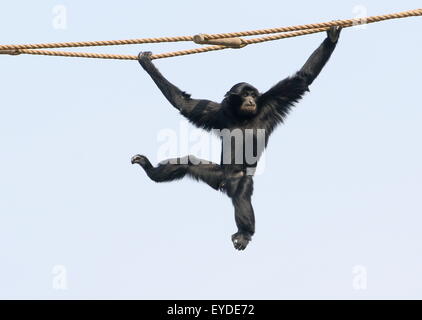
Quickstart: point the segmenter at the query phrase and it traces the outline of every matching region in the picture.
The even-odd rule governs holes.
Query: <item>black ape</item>
[[[232,236],[234,247],[239,250],[245,249],[255,231],[255,221],[251,198],[253,191],[253,175],[260,156],[268,141],[270,135],[278,124],[284,120],[294,103],[298,102],[308,90],[308,86],[313,82],[329,59],[336,46],[341,31],[340,27],[334,27],[327,31],[328,36],[300,70],[293,76],[285,79],[278,83],[267,92],[261,95],[256,88],[246,83],[237,84],[226,94],[224,100],[220,103],[204,100],[192,99],[189,94],[183,92],[167,80],[152,63],[150,58],[151,52],[140,53],[139,58],[140,64],[148,73],[170,103],[182,113],[193,124],[208,131],[217,129],[227,134],[219,134],[222,138],[222,149],[221,163],[217,164],[198,159],[192,156],[168,160],[154,168],[145,156],[137,155],[132,158],[132,162],[141,165],[151,179],[157,182],[165,182],[183,178],[186,175],[205,182],[213,188],[225,192],[232,200],[235,211],[235,220],[239,231]],[[248,149],[252,149],[252,157],[247,153]]]

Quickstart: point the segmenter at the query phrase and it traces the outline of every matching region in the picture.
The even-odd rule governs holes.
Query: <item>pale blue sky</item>
[[[253,201],[257,222],[257,233],[246,252],[238,253],[233,248],[229,237],[236,231],[230,200],[206,186],[189,180],[162,185],[152,183],[140,169],[130,164],[130,156],[142,152],[157,162],[158,136],[162,129],[179,131],[181,117],[168,103],[136,62],[32,56],[0,56],[2,97],[0,115],[0,298],[107,298],[174,299],[393,298],[422,298],[422,208],[421,95],[422,17],[403,20],[373,24],[362,30],[346,29],[331,61],[311,88],[311,92],[271,138],[263,174],[256,177]],[[366,6],[369,16],[419,8],[421,1],[292,1],[184,1],[41,1],[5,0],[0,3],[0,43],[19,43],[115,39],[225,32],[291,25],[354,17],[353,9],[358,5]],[[244,48],[157,61],[157,66],[173,82],[196,97],[220,100],[233,83],[248,81],[264,91],[277,81],[297,70],[324,38],[323,33]],[[87,51],[137,54],[140,50],[163,52],[195,45],[185,43],[109,48],[81,49]],[[67,271],[68,290],[54,290],[52,269],[56,265],[64,265]],[[53,29],[53,7],[63,3],[67,8],[67,30]],[[363,265],[367,271],[367,290],[356,291],[353,286],[353,267]]]

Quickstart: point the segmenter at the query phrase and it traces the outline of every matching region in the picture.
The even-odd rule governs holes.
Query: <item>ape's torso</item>
[[[234,124],[228,128],[220,130],[222,143],[221,163],[225,168],[227,170],[235,172],[247,170],[249,168],[256,168],[258,162],[261,157],[264,150],[267,145],[269,137],[273,129],[268,123],[262,122],[259,113],[257,116],[242,123],[238,123]]]

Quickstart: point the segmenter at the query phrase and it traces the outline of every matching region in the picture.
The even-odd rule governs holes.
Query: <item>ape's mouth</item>
[[[240,109],[242,112],[247,113],[252,113],[256,112],[257,106],[255,105],[242,105]]]

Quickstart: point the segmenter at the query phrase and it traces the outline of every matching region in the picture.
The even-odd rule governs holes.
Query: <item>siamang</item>
[[[140,52],[139,57],[139,63],[151,77],[168,101],[184,116],[193,124],[208,131],[215,130],[241,133],[243,137],[247,136],[247,131],[251,132],[252,140],[238,143],[237,135],[229,135],[229,139],[222,139],[222,155],[220,164],[213,163],[190,156],[163,161],[155,168],[144,155],[136,155],[131,159],[132,164],[139,164],[145,171],[149,178],[156,182],[166,182],[180,179],[187,175],[227,194],[232,200],[238,232],[232,235],[232,241],[235,249],[244,251],[255,232],[255,219],[251,199],[253,191],[253,177],[259,158],[267,144],[270,135],[278,124],[283,123],[292,106],[301,99],[327,62],[336,47],[341,31],[341,27],[332,27],[327,32],[327,37],[313,53],[301,69],[292,76],[279,82],[266,92],[262,94],[254,87],[247,83],[239,83],[232,87],[221,103],[194,99],[167,80],[154,65],[151,60],[151,52]],[[251,161],[247,161],[245,153],[248,145],[256,155]],[[259,131],[264,136],[261,149],[258,145]]]

